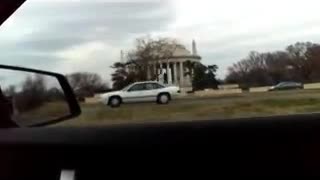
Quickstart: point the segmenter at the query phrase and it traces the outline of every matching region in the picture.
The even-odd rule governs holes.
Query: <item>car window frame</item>
[[[275,86],[275,87],[279,88],[282,87],[284,87],[282,86],[286,83],[280,83]]]
[[[299,84],[295,82],[289,82],[287,85],[291,87],[292,86],[297,86]]]
[[[157,87],[158,85],[158,88],[154,88],[154,89],[161,89],[165,87],[165,86],[162,85],[158,83],[152,82],[154,83],[149,83],[154,85],[154,86],[155,87],[155,84]]]
[[[154,86],[152,85],[156,83],[145,83],[145,86],[146,90],[155,90]],[[146,86],[151,85],[151,89],[146,88],[148,87]]]
[[[287,82],[282,82],[278,84],[275,86],[280,88],[283,87],[285,87],[287,84]]]
[[[140,84],[135,84],[131,86],[128,90],[128,92],[134,92],[147,90],[146,87],[144,89],[140,90],[132,90],[132,88],[134,88],[136,86],[140,85],[144,85],[145,87],[145,83],[138,83]]]

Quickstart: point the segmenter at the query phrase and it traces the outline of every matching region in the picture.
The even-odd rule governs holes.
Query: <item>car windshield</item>
[[[286,82],[283,82],[276,85],[278,87],[290,84]]]
[[[128,89],[133,85],[131,84],[129,85],[128,85],[121,90],[122,91],[128,91]]]
[[[284,115],[306,114],[320,112],[320,22],[319,9],[320,1],[312,0],[281,1],[271,0],[267,1],[245,0],[236,1],[200,0],[139,0],[126,1],[92,0],[70,1],[46,0],[42,1],[28,0],[0,27],[1,64],[14,65],[56,72],[66,75],[82,109],[82,115],[69,121],[61,122],[61,126],[80,126],[179,121],[210,120],[227,120],[232,119]],[[5,85],[12,80],[0,75],[1,89],[8,94],[18,88]],[[146,84],[142,87],[131,87],[135,83]],[[28,85],[28,78],[20,84]],[[34,97],[40,94],[34,92]]]

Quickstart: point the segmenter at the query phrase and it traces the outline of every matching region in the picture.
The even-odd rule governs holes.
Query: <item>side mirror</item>
[[[56,123],[73,118],[81,114],[80,108],[73,91],[68,82],[65,76],[60,74],[38,70],[12,66],[0,65],[0,128],[23,127],[36,127],[48,125]]]

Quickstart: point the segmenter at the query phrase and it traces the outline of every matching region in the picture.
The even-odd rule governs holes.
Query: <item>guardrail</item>
[[[238,94],[242,93],[242,90],[238,88],[239,89],[232,89],[216,90],[212,90],[196,91],[195,94],[197,96],[201,96],[199,97],[208,96],[216,96],[223,95],[234,94]]]
[[[196,96],[202,97],[207,96],[215,96],[233,94],[239,94],[244,92],[239,88],[235,88],[233,89],[225,89],[213,90],[209,89],[201,91],[197,91],[193,94]],[[246,92],[254,93],[263,92],[267,92],[270,87],[271,86],[265,86],[263,87],[255,87],[251,88]],[[320,89],[320,83],[311,83],[307,84],[304,84],[304,89],[309,90]],[[230,87],[237,87],[234,85]]]

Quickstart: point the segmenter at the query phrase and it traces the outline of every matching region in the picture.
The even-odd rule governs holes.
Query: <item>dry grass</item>
[[[317,112],[320,111],[320,90],[303,90],[301,91],[288,91],[278,92],[256,93],[246,93],[234,95],[225,95],[220,97],[200,98],[190,96],[186,98],[174,101],[168,105],[158,105],[154,103],[138,104],[133,104],[123,105],[119,108],[113,109],[100,104],[82,104],[83,114],[78,118],[62,123],[61,125],[83,126],[94,125],[100,125],[126,123],[153,122],[160,121],[185,121],[199,119],[226,119],[242,117],[257,117],[275,115],[283,115],[301,113]]]
[[[52,102],[44,104],[41,106],[26,112],[22,112],[15,116],[14,118],[16,122],[20,125],[25,126],[31,125],[36,123],[45,122],[59,118],[64,116],[69,115],[69,108],[67,103],[63,102]]]

